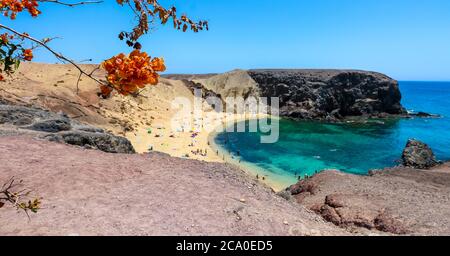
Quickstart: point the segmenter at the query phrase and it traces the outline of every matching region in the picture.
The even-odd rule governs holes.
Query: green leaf
[[[16,59],[15,62],[15,67],[14,67],[16,71],[20,66],[21,62],[20,63],[20,59]]]

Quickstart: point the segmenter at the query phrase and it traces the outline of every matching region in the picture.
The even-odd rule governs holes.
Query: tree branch
[[[18,191],[14,191],[18,189],[17,188],[22,186],[23,181],[16,182],[13,176],[8,182],[4,183],[0,191],[0,209],[6,204],[4,203],[9,203],[15,207],[19,210],[23,210],[30,220],[28,212],[29,211],[36,213],[40,208],[41,203],[40,199],[35,199],[32,201],[30,200],[27,202],[21,200],[26,200],[29,196],[32,191],[25,189]]]
[[[68,3],[57,0],[38,0],[38,2],[42,2],[45,3],[45,2],[49,3],[53,3],[67,6],[72,7],[80,5],[91,4],[96,4],[103,3],[103,1],[85,1],[73,3]]]
[[[80,79],[83,74],[101,85],[110,86],[110,85],[103,82],[94,77],[93,76],[93,72],[89,73],[88,73],[82,69],[79,65],[72,60],[68,58],[57,52],[51,48],[44,42],[40,40],[34,38],[26,34],[22,33],[19,32],[11,28],[4,25],[0,24],[0,28],[2,28],[11,32],[23,38],[25,38],[45,48],[50,52],[57,58],[63,62],[65,62],[69,63],[75,67],[80,73],[80,75],[77,83],[77,87],[78,89],[78,84]]]

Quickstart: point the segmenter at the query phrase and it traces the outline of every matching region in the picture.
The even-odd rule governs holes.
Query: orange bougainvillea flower
[[[105,85],[101,85],[100,87],[101,93],[101,95],[105,96],[110,95],[113,89],[114,88]]]
[[[125,95],[136,93],[141,88],[143,88],[147,85],[156,85],[159,80],[159,74],[156,72],[162,72],[166,70],[163,58],[156,58],[152,59],[148,54],[139,50],[135,50],[128,55],[128,56],[122,53],[107,60],[102,63],[102,67],[106,70],[107,74],[106,78],[110,87],[106,86],[101,86],[101,94],[106,97],[109,96],[113,89],[117,90],[120,94]]]
[[[0,35],[0,39],[3,43],[7,44],[9,41],[9,35],[6,33]]]
[[[37,9],[39,5],[38,1],[36,0],[0,0],[0,8],[3,12],[4,16],[8,17],[12,19],[15,19],[18,13],[23,11],[26,10],[29,12],[32,17],[37,17],[41,12]]]
[[[160,72],[164,72],[166,69],[164,62],[164,60],[160,58],[154,58],[151,62],[151,66],[154,71]]]
[[[33,54],[32,49],[27,49],[23,50],[23,59],[27,61],[31,61],[33,58]]]

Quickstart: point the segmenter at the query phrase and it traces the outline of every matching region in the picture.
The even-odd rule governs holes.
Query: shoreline
[[[147,153],[150,144],[153,151],[165,153],[171,156],[186,159],[190,159],[214,163],[226,163],[237,167],[254,179],[259,177],[258,181],[268,186],[275,191],[281,191],[298,182],[297,178],[293,176],[284,175],[275,171],[270,171],[251,162],[247,162],[234,154],[215,142],[215,137],[219,134],[225,131],[226,127],[237,123],[254,119],[259,119],[264,117],[282,119],[281,117],[268,116],[264,114],[258,114],[255,116],[249,116],[246,114],[229,114],[222,112],[209,111],[205,111],[200,119],[207,125],[213,125],[208,128],[214,127],[214,129],[206,129],[202,127],[198,132],[191,131],[175,132],[170,129],[172,116],[167,116],[161,115],[150,128],[153,130],[151,134],[148,133],[149,127],[140,127],[136,134],[129,133],[125,136],[132,142],[138,153]],[[193,154],[197,150],[201,150],[202,154]],[[191,138],[194,133],[196,134],[195,138]],[[194,123],[199,120],[193,119]],[[217,125],[210,123],[214,121]],[[362,121],[359,119],[354,122]],[[320,121],[310,121],[313,122],[322,122]],[[220,126],[223,129],[219,130]]]
[[[290,178],[284,175],[277,174],[267,170],[252,163],[246,161],[242,161],[241,157],[236,156],[231,152],[230,152],[220,145],[215,142],[215,138],[221,133],[225,131],[223,130],[219,132],[215,128],[214,131],[208,133],[207,139],[209,147],[216,152],[219,157],[222,156],[222,162],[225,163],[230,164],[237,167],[252,178],[256,179],[260,182],[268,186],[273,190],[277,192],[281,191],[294,184],[299,181],[295,177]],[[277,116],[273,116],[264,114],[259,114],[255,117],[249,118],[245,115],[243,116],[236,115],[232,115],[232,123],[227,125],[233,125],[242,122],[256,119],[265,118],[275,119],[281,120],[281,117]],[[227,127],[223,127],[224,129]]]
[[[237,167],[245,173],[251,177],[268,186],[276,192],[279,192],[294,184],[299,181],[294,178],[291,179],[286,176],[277,174],[269,171],[263,168],[249,162],[244,161],[240,158],[235,156],[220,145],[215,142],[215,139],[219,133],[217,132],[213,132],[209,134],[208,138],[211,148],[215,149],[219,154],[223,156],[225,160],[223,162]]]
[[[227,114],[223,112],[219,112],[210,111],[204,113],[201,119],[207,123],[207,125],[212,125],[208,121],[217,122],[213,129],[207,129],[203,128],[196,132],[192,131],[171,131],[170,117],[156,120],[155,124],[150,127],[140,127],[136,134],[129,133],[126,136],[132,143],[138,153],[157,152],[165,153],[173,157],[188,159],[214,163],[226,163],[237,167],[254,180],[259,176],[258,181],[268,186],[273,190],[278,192],[285,189],[291,185],[295,184],[298,180],[293,177],[291,178],[271,172],[248,162],[242,161],[231,153],[215,142],[215,137],[229,126],[241,122],[255,119],[266,118],[276,118],[280,119],[280,117],[268,116],[265,114],[259,114],[250,117],[246,114]],[[198,150],[204,154],[193,154]],[[149,146],[153,149],[149,151]],[[193,138],[193,134],[197,135]]]

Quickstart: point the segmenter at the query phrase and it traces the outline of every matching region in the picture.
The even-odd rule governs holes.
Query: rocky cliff
[[[192,79],[202,85],[207,89],[215,92],[224,98],[234,96],[280,97],[280,116],[311,120],[338,120],[348,117],[356,116],[373,117],[385,117],[389,115],[402,115],[407,113],[401,104],[401,94],[399,89],[398,82],[382,74],[374,72],[351,70],[238,70],[206,78]]]

